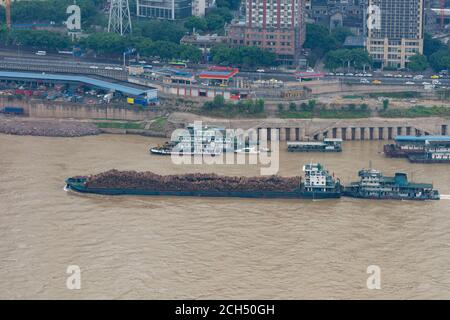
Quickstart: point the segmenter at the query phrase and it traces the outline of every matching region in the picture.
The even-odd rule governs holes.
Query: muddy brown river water
[[[111,197],[74,194],[63,190],[65,178],[74,175],[95,173],[110,169],[149,170],[163,174],[194,172],[213,172],[230,175],[258,175],[260,169],[255,165],[179,166],[171,163],[170,158],[148,154],[148,147],[164,140],[135,136],[106,135],[77,138],[49,138],[0,135],[0,299],[93,298],[127,299],[132,298],[160,299],[185,298],[259,299],[422,298],[450,298],[450,199],[431,202],[396,201],[377,201],[350,199],[309,201],[305,200],[226,199],[208,198],[154,197]],[[357,179],[357,171],[372,162],[372,166],[390,175],[399,170],[409,173],[414,181],[433,182],[442,195],[450,195],[450,166],[411,164],[403,159],[385,159],[381,153],[383,142],[345,142],[343,154],[291,154],[281,151],[280,174],[288,176],[300,175],[301,164],[311,161],[321,162],[346,183]],[[81,290],[69,290],[66,286],[68,265],[78,265],[81,269]],[[369,290],[366,286],[368,265],[378,265],[381,270],[381,290]]]

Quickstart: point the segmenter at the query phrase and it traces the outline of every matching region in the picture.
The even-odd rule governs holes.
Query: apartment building
[[[272,51],[277,55],[278,59],[288,62],[295,62],[299,57],[305,37],[305,17],[304,0],[243,0],[245,16],[243,20],[233,23],[226,28],[227,37],[231,46],[255,46]]]
[[[409,58],[414,55],[423,53],[424,23],[424,0],[367,0],[368,12],[366,24],[366,30],[367,34],[366,43],[366,48],[373,59],[383,67],[400,68],[404,68],[408,66]]]

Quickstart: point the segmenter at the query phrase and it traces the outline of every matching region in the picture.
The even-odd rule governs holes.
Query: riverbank
[[[103,132],[93,123],[87,122],[75,121],[48,119],[12,118],[6,117],[0,117],[0,133],[13,135],[36,136],[59,137],[77,137],[97,135]]]
[[[0,116],[0,133],[13,135],[32,136],[63,137],[78,137],[105,134],[131,134],[155,137],[167,137],[166,126],[167,118],[160,117],[147,121],[116,121],[100,119],[92,120],[88,119],[84,120],[64,120],[48,118],[43,119],[22,117],[8,117]]]

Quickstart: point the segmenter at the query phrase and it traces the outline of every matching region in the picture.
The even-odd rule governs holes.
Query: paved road
[[[0,62],[4,62],[9,64],[38,66],[46,68],[57,67],[61,70],[65,67],[70,71],[69,69],[78,68],[85,70],[92,71],[92,73],[105,73],[106,69],[109,73],[120,72],[123,67],[118,61],[114,62],[110,60],[100,59],[76,59],[69,55],[65,54],[48,54],[45,56],[38,56],[31,52],[26,52],[20,51],[19,56],[17,51],[5,49],[0,49]],[[245,78],[251,81],[277,79],[285,82],[292,81],[297,81],[294,72],[286,72],[267,70],[263,73],[242,71],[237,76]],[[382,74],[373,73],[373,77],[365,77],[370,82],[376,79],[382,81],[382,84],[392,84],[399,85],[403,84],[407,87],[406,82],[414,82],[415,85],[422,85],[423,82],[431,83],[433,79],[429,79],[432,74],[425,74],[424,79],[420,80],[415,80],[411,78],[402,78],[386,77]],[[325,76],[324,79],[331,80],[339,80],[345,83],[355,84],[360,82],[363,77],[347,76]],[[439,79],[441,86],[450,86],[450,79]],[[408,86],[414,87],[412,84]],[[193,71],[200,71],[198,69]]]

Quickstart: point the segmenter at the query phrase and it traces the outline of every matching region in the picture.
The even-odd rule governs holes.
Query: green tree
[[[233,18],[233,14],[230,9],[229,9],[225,7],[218,7],[208,11],[207,15],[206,13],[206,19],[207,17],[216,15],[217,16],[221,16],[225,22],[230,23]]]
[[[229,65],[253,68],[259,66],[270,66],[275,64],[276,60],[275,54],[267,50],[264,50],[260,48],[251,46],[246,46],[235,48],[230,48],[225,45],[217,45],[211,49],[211,53],[214,63],[219,64],[225,65]]]
[[[180,45],[179,48],[179,53],[178,57],[183,60],[189,61],[193,63],[197,63],[201,60],[202,54],[201,50],[196,47],[189,45]],[[172,57],[175,58],[177,57]]]
[[[388,109],[390,101],[388,99],[384,99],[383,102],[383,111],[386,111]]]
[[[435,71],[446,70],[450,70],[450,52],[447,50],[441,50],[439,51],[434,53],[430,56],[429,61],[429,62],[431,66]]]
[[[216,95],[213,100],[213,102],[216,108],[220,108],[224,106],[225,104],[225,100],[223,96],[224,95]]]
[[[332,37],[333,37],[341,44],[343,44],[344,43],[346,38],[349,36],[353,35],[352,31],[349,29],[345,27],[339,27],[332,30]]]
[[[282,113],[284,110],[284,105],[281,103],[279,103],[277,107],[279,113]]]
[[[73,0],[49,0],[33,1],[27,0],[29,1],[12,1],[11,8],[11,12],[12,20],[17,23],[51,22],[52,21],[59,24],[66,20],[68,16],[66,13],[66,9],[68,6],[73,4]],[[85,27],[97,22],[99,16],[101,16],[101,9],[103,9],[105,4],[103,0],[78,0],[77,3],[80,7],[82,15],[82,23]]]
[[[208,30],[208,27],[207,20],[204,18],[193,16],[192,16],[188,18],[184,24],[184,27],[189,30],[191,31],[194,29],[197,31],[204,31]]]
[[[290,102],[292,103],[289,103],[289,111],[294,112],[292,111],[296,111],[297,106],[296,105],[294,102]]]
[[[225,7],[231,10],[239,10],[240,0],[217,0],[216,3],[217,7],[220,8]]]
[[[167,41],[172,42],[178,44],[183,36],[188,32],[183,25],[181,25],[175,21],[159,20],[146,20],[146,21],[138,23],[138,27],[140,35],[148,38],[153,41]]]
[[[409,59],[410,61],[408,64],[408,68],[413,71],[417,72],[418,71],[422,71],[426,70],[428,66],[428,62],[426,56],[420,54],[416,54]]]
[[[222,33],[224,25],[225,25],[225,19],[221,16],[217,14],[211,14],[207,15],[205,19],[206,19],[207,28],[209,31],[213,31],[218,33]]]
[[[124,52],[127,47],[127,40],[119,35],[118,34],[101,32],[99,33],[95,33],[91,34],[86,38],[82,39],[81,44],[90,49],[100,54],[115,54]]]
[[[337,49],[339,45],[338,41],[330,35],[329,30],[325,27],[321,25],[317,24],[306,24],[306,38],[303,46],[310,49],[316,53],[320,56],[322,56],[329,51]]]
[[[325,68],[332,70],[348,67],[352,67],[358,69],[362,69],[366,66],[372,65],[372,60],[366,50],[358,48],[359,49],[341,49],[335,50],[328,52],[325,56]]]
[[[431,35],[426,33],[424,37],[424,55],[428,57],[428,58],[433,54],[439,51],[444,50],[446,49],[445,45],[439,40],[437,39],[433,39]]]
[[[70,48],[72,43],[70,38],[64,35],[54,32],[42,30],[19,30],[15,31],[10,35],[14,43],[19,43],[23,46],[27,46],[36,48],[49,49],[65,49]]]

